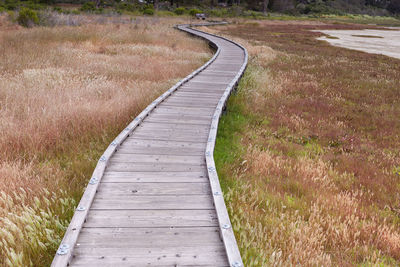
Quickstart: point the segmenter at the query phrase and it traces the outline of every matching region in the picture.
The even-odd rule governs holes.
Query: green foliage
[[[19,191],[14,192],[14,195],[8,195],[4,192],[0,192],[0,206],[6,211],[14,211],[2,219],[2,226],[0,230],[0,253],[6,260],[7,266],[42,266],[43,261],[50,262],[57,248],[68,225],[69,219],[72,215],[76,206],[76,201],[70,197],[63,191],[56,193],[51,193],[47,190],[43,189],[41,198],[35,197],[33,201],[29,199],[29,192],[21,188]],[[27,265],[28,261],[31,264]]]
[[[88,12],[94,12],[96,11],[96,7],[94,3],[95,2],[88,2],[84,3],[80,9],[81,11]]]
[[[117,9],[119,10],[123,10],[127,11],[132,12],[136,10],[135,6],[133,4],[122,2],[124,3],[120,3],[117,5]]]
[[[143,14],[146,15],[150,15],[150,16],[154,15],[154,9],[152,8],[147,8],[143,10]]]
[[[39,22],[39,18],[36,11],[32,10],[28,8],[22,8],[19,12],[19,14],[17,18],[17,22],[21,25],[25,27],[31,27],[38,24]]]
[[[8,11],[7,12],[8,16],[11,21],[15,22],[16,20],[16,16],[14,11],[10,10]]]
[[[191,9],[190,11],[189,9],[189,14],[192,16],[194,16],[199,13],[204,13],[200,10],[198,9]]]
[[[63,13],[63,9],[60,7],[53,7],[53,11],[54,11],[58,13]]]
[[[183,15],[185,12],[185,8],[181,7],[177,8],[176,8],[174,12],[175,14],[179,15]]]
[[[18,5],[16,1],[12,0],[5,0],[4,5],[7,10],[14,10],[16,9]]]

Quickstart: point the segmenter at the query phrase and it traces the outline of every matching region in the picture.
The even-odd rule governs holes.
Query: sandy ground
[[[337,46],[351,49],[364,51],[370,53],[381,54],[392,57],[400,59],[400,29],[394,29],[390,30],[326,30],[318,31],[324,33],[334,38],[321,37],[317,39],[327,41],[333,45]]]

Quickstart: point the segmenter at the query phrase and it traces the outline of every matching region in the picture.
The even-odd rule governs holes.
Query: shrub
[[[202,13],[202,11],[198,9],[191,9],[189,12],[190,15],[193,16],[194,16],[199,13]]]
[[[135,5],[128,3],[122,2],[124,3],[119,3],[117,7],[118,10],[124,10],[129,12],[133,12],[137,10],[137,7]]]
[[[42,10],[47,8],[47,6],[41,3],[40,3],[33,1],[25,1],[21,3],[24,7],[34,10]]]
[[[151,15],[149,16],[154,15],[154,9],[150,8],[147,8],[143,10],[143,14],[146,15]]]
[[[14,11],[9,10],[8,12],[7,10],[7,14],[10,21],[11,20],[13,22],[17,21],[16,20],[16,15]]]
[[[53,7],[53,11],[57,12],[58,13],[63,13],[63,11],[61,7]]]
[[[81,11],[88,12],[92,12],[96,11],[96,7],[94,3],[92,2],[88,2],[84,3],[80,9]]]
[[[185,8],[179,7],[181,8],[176,8],[174,12],[175,14],[179,15],[183,15],[185,12]]]
[[[17,18],[17,22],[21,25],[25,27],[31,27],[38,24],[39,23],[39,19],[36,11],[26,8],[22,8],[19,13],[18,17]]]
[[[17,7],[18,6],[16,1],[12,0],[5,0],[4,4],[6,9],[9,10],[15,10]]]

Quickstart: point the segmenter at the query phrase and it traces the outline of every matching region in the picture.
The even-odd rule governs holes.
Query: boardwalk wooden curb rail
[[[207,40],[217,48],[215,55],[204,65],[171,88],[154,101],[133,120],[124,131],[120,133],[101,156],[53,261],[52,266],[231,266],[238,267],[243,265],[223,198],[213,156],[219,119],[228,98],[246,68],[248,57],[246,49],[230,40],[194,29],[189,26],[215,25],[220,23],[191,25],[177,25],[179,29]],[[216,239],[215,234],[221,237]]]

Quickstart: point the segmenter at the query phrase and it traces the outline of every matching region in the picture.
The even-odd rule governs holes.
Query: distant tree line
[[[325,14],[345,14],[349,13],[358,14],[381,15],[389,15],[391,14],[400,15],[400,0],[164,0],[166,1],[158,0],[23,0],[0,0],[0,8],[9,9],[19,6],[19,3],[29,3],[32,5],[39,4],[47,5],[63,3],[86,5],[87,9],[95,8],[114,7],[131,10],[146,9],[156,9],[173,11],[179,8],[183,8],[203,10],[207,10],[219,8],[225,8],[233,10],[251,10],[266,13],[271,12],[282,12],[296,14],[312,14],[316,13]]]
[[[266,13],[270,11],[279,12],[288,12],[305,14],[312,13],[340,14],[351,13],[377,15],[383,15],[387,12],[395,14],[400,14],[400,0],[168,0],[164,1],[158,0],[91,0],[96,2],[96,5],[100,5],[102,2],[110,4],[115,3],[148,4],[153,4],[155,9],[175,8],[184,7],[212,8],[221,7],[239,7],[247,9]],[[79,3],[86,0],[39,0],[42,1],[49,1]]]

